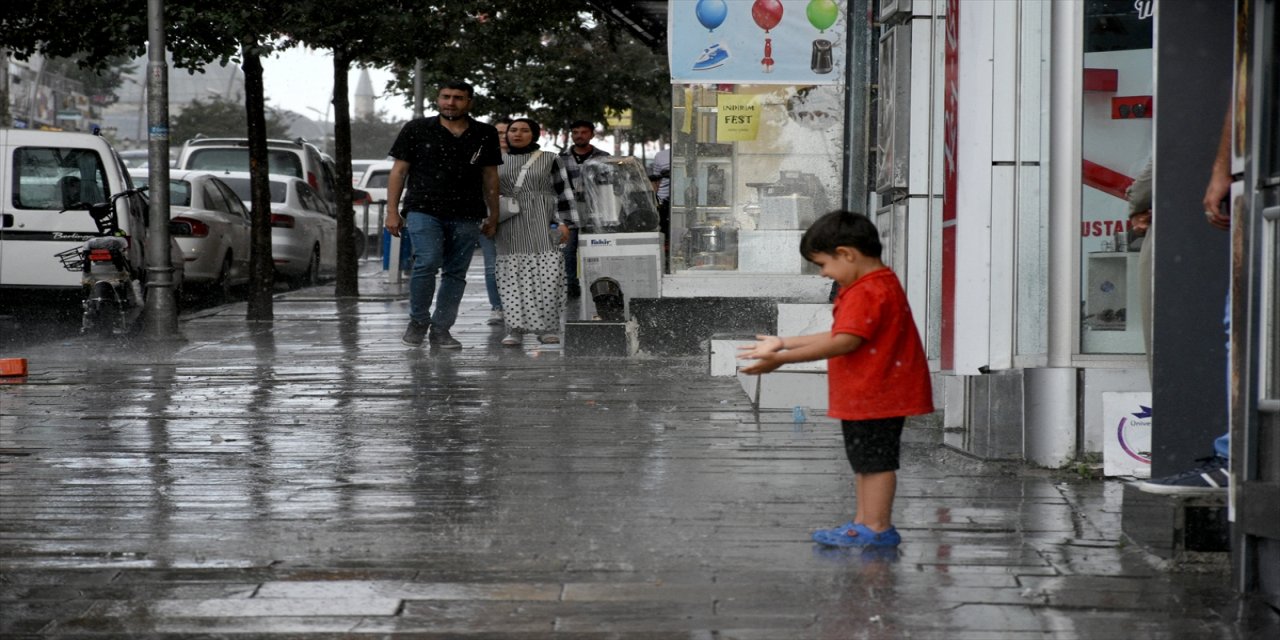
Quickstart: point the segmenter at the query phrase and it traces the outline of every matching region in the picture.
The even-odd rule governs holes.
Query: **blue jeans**
[[[571,225],[569,238],[563,249],[563,253],[565,260],[565,270],[568,288],[572,290],[578,289],[580,285],[578,281],[578,266],[577,261],[578,248],[579,228]]]
[[[500,295],[496,282],[496,244],[494,240],[480,233],[479,242],[484,262],[484,273],[487,296],[492,309],[502,310]]]
[[[1224,307],[1223,327],[1227,338],[1226,346],[1227,360],[1227,402],[1231,403],[1231,355],[1232,351],[1230,339],[1231,327],[1231,296],[1229,290]],[[1220,436],[1214,440],[1215,455],[1230,460],[1230,425],[1228,425],[1228,432]]]
[[[430,322],[433,331],[448,331],[454,324],[465,288],[466,276],[480,232],[480,220],[438,218],[418,211],[409,211],[405,226],[413,245],[413,265],[410,278],[410,318],[421,325]],[[436,296],[436,275],[441,272],[441,285]],[[430,311],[433,297],[436,297],[434,314]]]

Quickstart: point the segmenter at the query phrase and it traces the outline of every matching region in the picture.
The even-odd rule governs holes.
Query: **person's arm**
[[[570,186],[567,170],[559,157],[553,157],[551,168],[553,187],[557,197],[557,207],[556,214],[558,224],[557,228],[560,236],[559,244],[567,244],[570,239],[570,225],[579,225],[579,220],[576,205],[576,196]]]
[[[1230,210],[1223,211],[1220,204],[1229,194],[1231,182],[1230,161],[1230,138],[1232,117],[1231,110],[1228,109],[1223,125],[1217,152],[1213,165],[1210,178],[1203,201],[1204,213],[1209,224],[1219,229],[1230,230]]]
[[[482,179],[484,198],[489,211],[488,216],[481,226],[481,230],[486,236],[491,237],[496,233],[499,217],[498,197],[499,193],[499,177],[497,165],[483,167]]]
[[[770,372],[787,363],[804,362],[826,359],[848,353],[858,348],[864,342],[861,337],[845,333],[820,333],[803,336],[780,337],[776,336],[758,336],[757,344],[742,347],[739,359],[752,359],[757,361],[740,371],[749,374],[762,374]]]
[[[399,212],[400,198],[410,166],[406,160],[395,159],[388,176],[387,199],[387,207],[384,225],[390,234],[399,238],[404,222]]]

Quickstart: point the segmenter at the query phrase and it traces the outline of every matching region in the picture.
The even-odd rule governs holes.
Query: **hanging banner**
[[[757,137],[759,127],[760,105],[757,95],[735,95],[722,93],[717,95],[717,116],[716,141],[720,143],[742,141],[754,141]]]
[[[611,111],[606,114],[606,127],[610,129],[630,129],[632,126],[632,109],[617,111]]]
[[[783,84],[790,85],[835,84],[843,78],[843,63],[845,58],[846,0],[671,0],[668,5],[670,71],[673,83]]]

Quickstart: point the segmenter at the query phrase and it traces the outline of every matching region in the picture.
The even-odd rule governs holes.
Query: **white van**
[[[84,208],[59,213],[74,203],[104,203],[110,195],[132,188],[132,183],[121,160],[104,138],[90,134],[0,128],[0,288],[55,289],[80,288],[82,273],[65,269],[57,254],[76,248],[98,234],[96,224]],[[118,223],[128,239],[129,261],[142,273],[145,269],[147,202],[144,197],[128,197],[117,200]],[[174,285],[181,286],[181,270],[174,273]],[[182,268],[180,249],[176,261],[175,267]]]

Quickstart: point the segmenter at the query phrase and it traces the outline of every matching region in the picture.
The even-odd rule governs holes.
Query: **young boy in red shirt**
[[[836,210],[816,220],[800,240],[801,255],[821,268],[821,274],[835,281],[840,287],[833,309],[834,322],[830,332],[795,337],[759,336],[756,344],[742,347],[740,358],[757,361],[740,370],[749,374],[765,374],[787,363],[828,359],[829,417],[841,419],[846,453],[855,474],[856,509],[853,520],[837,527],[815,531],[811,537],[820,544],[843,547],[852,546],[891,547],[900,544],[900,535],[891,522],[902,429],[907,416],[931,413],[934,409],[927,362],[905,293],[893,272],[880,259],[882,248],[876,226],[864,215]]]

